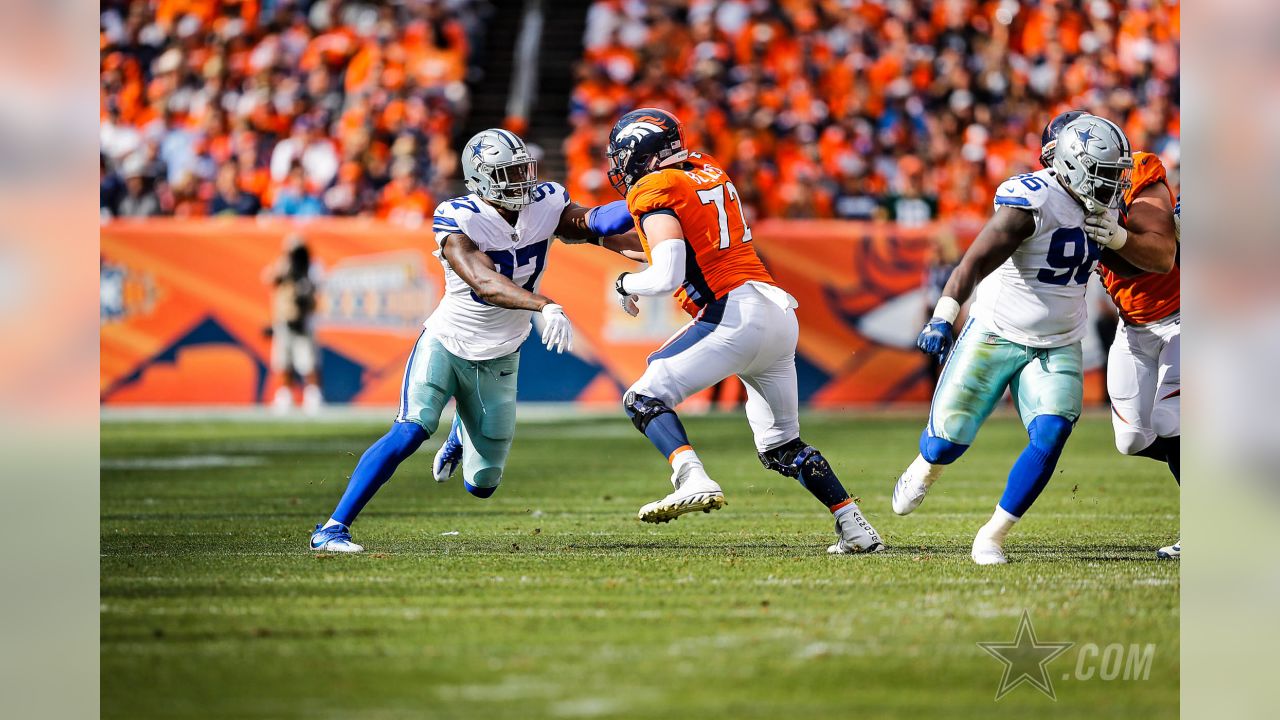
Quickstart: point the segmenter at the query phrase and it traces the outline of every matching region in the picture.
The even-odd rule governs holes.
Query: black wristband
[[[631,293],[626,292],[623,287],[623,278],[632,273],[624,272],[620,274],[615,282],[615,291],[622,296],[627,296]]]

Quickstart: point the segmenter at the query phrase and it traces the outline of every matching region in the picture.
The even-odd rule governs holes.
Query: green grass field
[[[102,715],[111,718],[694,718],[1175,717],[1178,709],[1179,573],[1177,562],[1157,562],[1152,551],[1178,535],[1177,487],[1160,464],[1116,455],[1105,415],[1081,420],[1051,485],[1008,543],[1011,565],[980,569],[967,558],[973,532],[988,518],[1025,436],[1014,418],[993,417],[974,448],[941,480],[917,514],[900,519],[887,507],[895,475],[914,457],[920,419],[813,417],[805,419],[805,439],[822,448],[892,549],[876,556],[827,556],[824,549],[834,538],[828,513],[793,481],[767,472],[758,464],[742,417],[689,418],[686,425],[709,470],[727,491],[726,509],[654,527],[635,520],[637,507],[669,491],[665,464],[622,416],[521,424],[502,489],[488,501],[466,495],[458,479],[439,486],[429,478],[434,439],[375,498],[354,529],[369,551],[359,556],[318,556],[305,549],[309,529],[332,509],[360,452],[385,429],[381,423],[107,422],[102,426],[101,611]],[[1025,684],[995,702],[1002,666],[974,643],[1011,640],[1026,609],[1042,641],[1070,640],[1077,645],[1049,665],[1056,703]],[[1147,680],[1067,679],[1086,643],[1157,644]]]

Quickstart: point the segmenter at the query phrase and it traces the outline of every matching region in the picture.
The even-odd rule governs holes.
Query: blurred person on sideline
[[[222,215],[229,216],[252,216],[257,214],[261,207],[261,203],[257,197],[241,188],[239,180],[240,170],[235,160],[219,167],[215,181],[214,194],[209,204],[208,214],[212,216]]]
[[[296,217],[308,217],[325,215],[325,207],[320,197],[308,190],[302,166],[296,162],[283,182],[275,192],[272,203],[272,214]]]
[[[302,409],[309,414],[317,412],[323,404],[323,396],[320,388],[317,364],[318,351],[311,320],[317,306],[318,274],[312,262],[309,248],[301,236],[294,234],[286,239],[283,253],[274,264],[264,270],[264,279],[272,288],[271,363],[273,371],[279,374],[281,385],[275,392],[272,402],[273,410],[278,413],[286,412],[293,404],[300,379],[302,382]]]
[[[132,154],[124,160],[122,171],[125,189],[123,197],[118,202],[118,217],[153,217],[161,214],[161,206],[154,190],[154,177],[147,175],[146,161],[139,154]]]
[[[118,215],[120,203],[126,192],[124,179],[111,165],[104,154],[100,153],[100,216],[104,221]]]

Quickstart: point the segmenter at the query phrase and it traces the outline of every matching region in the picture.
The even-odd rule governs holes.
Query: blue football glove
[[[952,323],[934,316],[926,325],[918,336],[916,345],[923,352],[937,358],[939,362],[943,362],[954,341],[953,328]]]
[[[589,211],[586,217],[586,224],[591,231],[601,237],[616,235],[628,232],[634,228],[634,221],[629,211],[625,200],[619,200],[593,208]]]

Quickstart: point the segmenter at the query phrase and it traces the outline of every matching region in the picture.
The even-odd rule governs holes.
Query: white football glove
[[[1084,230],[1088,238],[1101,246],[1117,251],[1123,247],[1127,241],[1127,230],[1119,224],[1117,216],[1109,212],[1097,214],[1091,214],[1085,220]]]
[[[573,339],[572,325],[560,305],[552,303],[546,305],[542,308],[541,313],[543,319],[542,338],[547,349],[562,353],[568,350],[572,351]]]
[[[639,310],[637,303],[639,296],[632,294],[627,295],[619,295],[619,305],[629,316],[634,317],[638,316]]]

